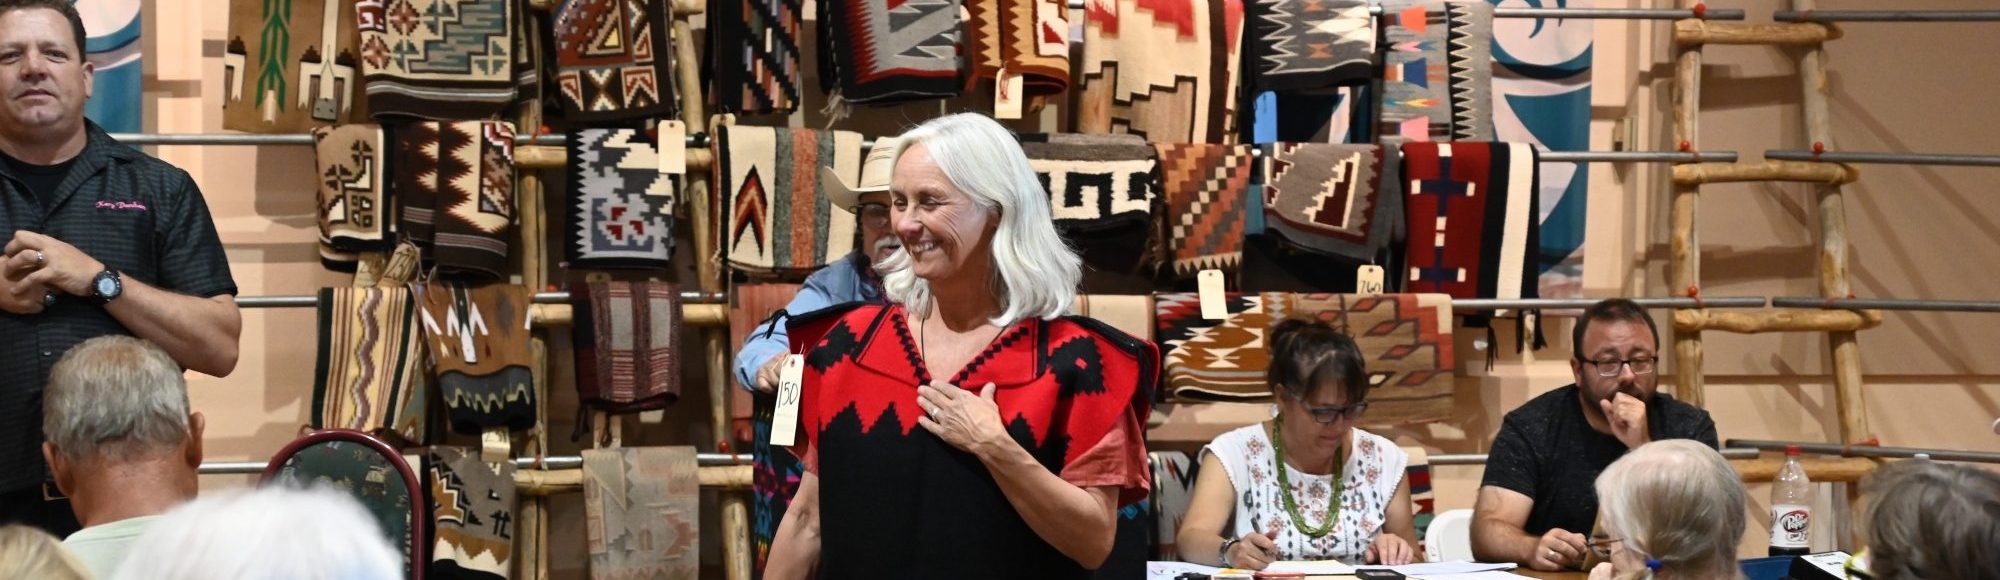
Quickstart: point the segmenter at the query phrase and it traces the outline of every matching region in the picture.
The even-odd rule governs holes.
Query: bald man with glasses
[[[1573,384],[1542,394],[1507,414],[1490,450],[1475,509],[1472,537],[1474,555],[1481,562],[1513,562],[1540,571],[1578,570],[1588,554],[1588,537],[1597,518],[1598,502],[1593,485],[1599,473],[1631,449],[1657,439],[1692,439],[1713,447],[1719,446],[1714,422],[1706,411],[1657,392],[1659,339],[1655,322],[1643,308],[1627,299],[1609,299],[1587,308],[1573,330]]]

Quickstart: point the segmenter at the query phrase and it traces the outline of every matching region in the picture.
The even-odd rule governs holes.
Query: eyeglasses
[[[1608,560],[1611,556],[1612,550],[1611,546],[1622,542],[1622,539],[1606,538],[1592,539],[1588,544],[1589,548],[1598,558]]]
[[[1331,424],[1342,418],[1353,420],[1357,419],[1366,411],[1370,404],[1367,400],[1342,406],[1315,407],[1307,405],[1300,401],[1301,405],[1314,421],[1320,424]]]
[[[884,228],[890,224],[890,212],[887,205],[878,203],[863,203],[857,205],[855,212],[863,225],[874,228]]]
[[[1637,375],[1652,374],[1655,370],[1656,359],[1649,357],[1629,359],[1586,360],[1582,361],[1595,367],[1599,376],[1604,377],[1614,377],[1618,375],[1622,366],[1629,366],[1633,374]]]

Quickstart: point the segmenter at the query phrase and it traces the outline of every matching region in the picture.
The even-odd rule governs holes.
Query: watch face
[[[119,291],[117,279],[106,277],[101,277],[96,280],[96,291],[99,296],[109,297],[114,295]]]

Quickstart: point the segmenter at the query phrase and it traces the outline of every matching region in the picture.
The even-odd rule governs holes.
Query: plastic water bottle
[[[1800,556],[1810,553],[1809,544],[1813,489],[1805,471],[1799,460],[1800,448],[1794,444],[1786,448],[1786,460],[1772,484],[1770,556]]]

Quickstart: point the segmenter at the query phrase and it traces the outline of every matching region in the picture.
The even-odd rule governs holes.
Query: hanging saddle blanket
[[[965,10],[970,20],[966,26],[970,47],[969,57],[973,72],[981,80],[998,80],[1003,70],[1010,76],[1022,75],[1022,89],[1029,95],[1058,94],[1066,90],[1070,84],[1069,6],[1066,0],[965,0]]]
[[[556,6],[552,28],[556,69],[556,87],[564,118],[576,122],[615,121],[677,116],[670,23],[672,19],[672,0],[564,0]]]
[[[831,167],[842,179],[857,180],[860,173],[862,135],[853,132],[742,126],[723,126],[716,129],[714,172],[719,194],[723,196],[719,233],[728,263],[733,268],[751,273],[801,276],[840,259],[853,250],[857,225],[853,214],[835,207],[828,195],[827,184],[821,183],[821,166]]]
[[[1166,390],[1174,399],[1208,401],[1266,401],[1271,395],[1266,375],[1270,362],[1267,334],[1276,323],[1290,315],[1288,295],[1281,293],[1228,293],[1225,301],[1227,317],[1218,321],[1202,318],[1199,295],[1193,293],[1163,293],[1155,295],[1156,339],[1162,351]]]
[[[1161,192],[1165,210],[1163,214],[1166,259],[1176,276],[1186,278],[1206,269],[1235,271],[1241,260],[1250,184],[1256,167],[1256,155],[1250,146],[1238,145],[1157,143]]]
[[[1537,264],[1530,252],[1538,248],[1538,169],[1536,149],[1525,143],[1459,142],[1451,143],[1409,143],[1402,146],[1409,233],[1407,241],[1407,291],[1422,293],[1440,293],[1463,299],[1478,298],[1516,299],[1538,297]]]
[[[328,264],[334,269],[351,270],[352,254],[360,252],[380,252],[392,249],[396,241],[395,220],[384,213],[392,206],[386,186],[385,145],[383,128],[374,124],[353,124],[317,127],[312,130],[316,151],[318,186],[319,244],[322,257],[335,257],[332,261],[350,263],[346,265]]]
[[[476,453],[463,448],[435,446],[428,449],[424,461],[425,489],[429,496],[434,539],[427,577],[473,580],[505,580],[511,576],[513,551],[518,525],[516,520],[517,498],[514,476],[517,467],[511,462],[487,463]]]
[[[414,286],[419,299],[423,328],[433,356],[435,376],[454,431],[475,436],[489,429],[526,430],[534,425],[536,391],[532,375],[528,310],[532,295],[526,287],[500,284],[472,287],[450,284],[428,284]]]
[[[887,2],[871,0],[826,0],[819,5],[830,12],[818,18],[820,53],[820,81],[822,90],[847,102],[877,104],[957,96],[964,87],[959,57],[962,34],[960,0],[906,0],[893,6]]]
[[[1022,148],[1049,197],[1056,228],[1077,247],[1085,264],[1095,270],[1107,272],[1129,272],[1149,268],[1159,255],[1154,246],[1157,230],[1151,221],[1159,190],[1155,150],[1142,139],[1134,135],[1025,134],[1020,137]]]
[[[569,268],[576,269],[666,269],[674,250],[674,233],[683,175],[661,171],[659,145],[644,132],[632,129],[583,129],[572,132],[568,139],[567,181],[571,198],[567,204]],[[667,147],[682,147],[677,142]]]
[[[741,2],[719,2],[706,5],[708,46],[704,64],[710,83],[710,99],[721,113],[752,114],[787,114],[797,107],[799,99],[799,38],[802,26],[803,0],[748,0]]]
[[[511,123],[470,121],[445,123],[419,122],[398,125],[392,130],[397,147],[393,183],[402,207],[403,231],[422,247],[428,245],[428,254],[443,274],[475,280],[499,280],[509,272],[509,241],[515,221],[513,150],[516,137]]]
[[[696,578],[699,568],[700,492],[695,449],[691,447],[632,447],[583,450],[584,498],[586,509],[586,545],[591,579],[602,580]]]
[[[517,10],[521,3],[507,0],[357,0],[354,4],[361,41],[360,62],[369,108],[376,119],[472,120],[490,118],[502,112],[516,98],[517,80],[513,69]]]
[[[1485,1],[1449,0],[1383,0],[1384,54],[1381,110],[1383,143],[1394,144],[1409,141],[1489,141],[1494,139],[1491,67],[1492,5]]]
[[[1081,70],[1081,107],[1109,111],[1105,116],[1079,118],[1080,133],[1131,133],[1159,143],[1236,143],[1235,122],[1240,71],[1238,50],[1243,20],[1243,0],[1086,0]]]
[[[1377,145],[1350,145],[1315,143],[1282,143],[1258,146],[1264,157],[1261,176],[1265,226],[1288,242],[1303,249],[1359,261],[1374,260],[1390,243],[1400,225],[1402,200],[1393,188],[1396,184],[1394,160],[1384,161],[1384,148]]]
[[[228,33],[223,54],[223,129],[258,133],[301,133],[320,125],[364,122],[371,118],[361,100],[359,56],[360,37],[353,3],[340,0],[293,0],[285,4],[287,10],[269,10],[271,4],[261,0],[231,0],[229,8]],[[86,111],[89,118],[100,119],[93,111]]]
[[[682,335],[680,289],[668,282],[606,282],[572,284],[570,295],[573,312],[572,334],[576,360],[576,383],[581,403],[598,410],[613,412],[633,412],[663,408],[679,399],[679,354]]]
[[[1345,84],[1368,84],[1373,68],[1376,36],[1375,20],[1368,0],[1248,0],[1244,3],[1245,19],[1249,24],[1248,59],[1256,65],[1249,69],[1251,91],[1297,91],[1323,89]]]
[[[393,434],[409,442],[422,442],[426,430],[429,396],[420,365],[425,356],[415,300],[407,288],[321,288],[317,304],[318,351],[313,392],[313,428],[320,429],[338,428],[380,434]]]

